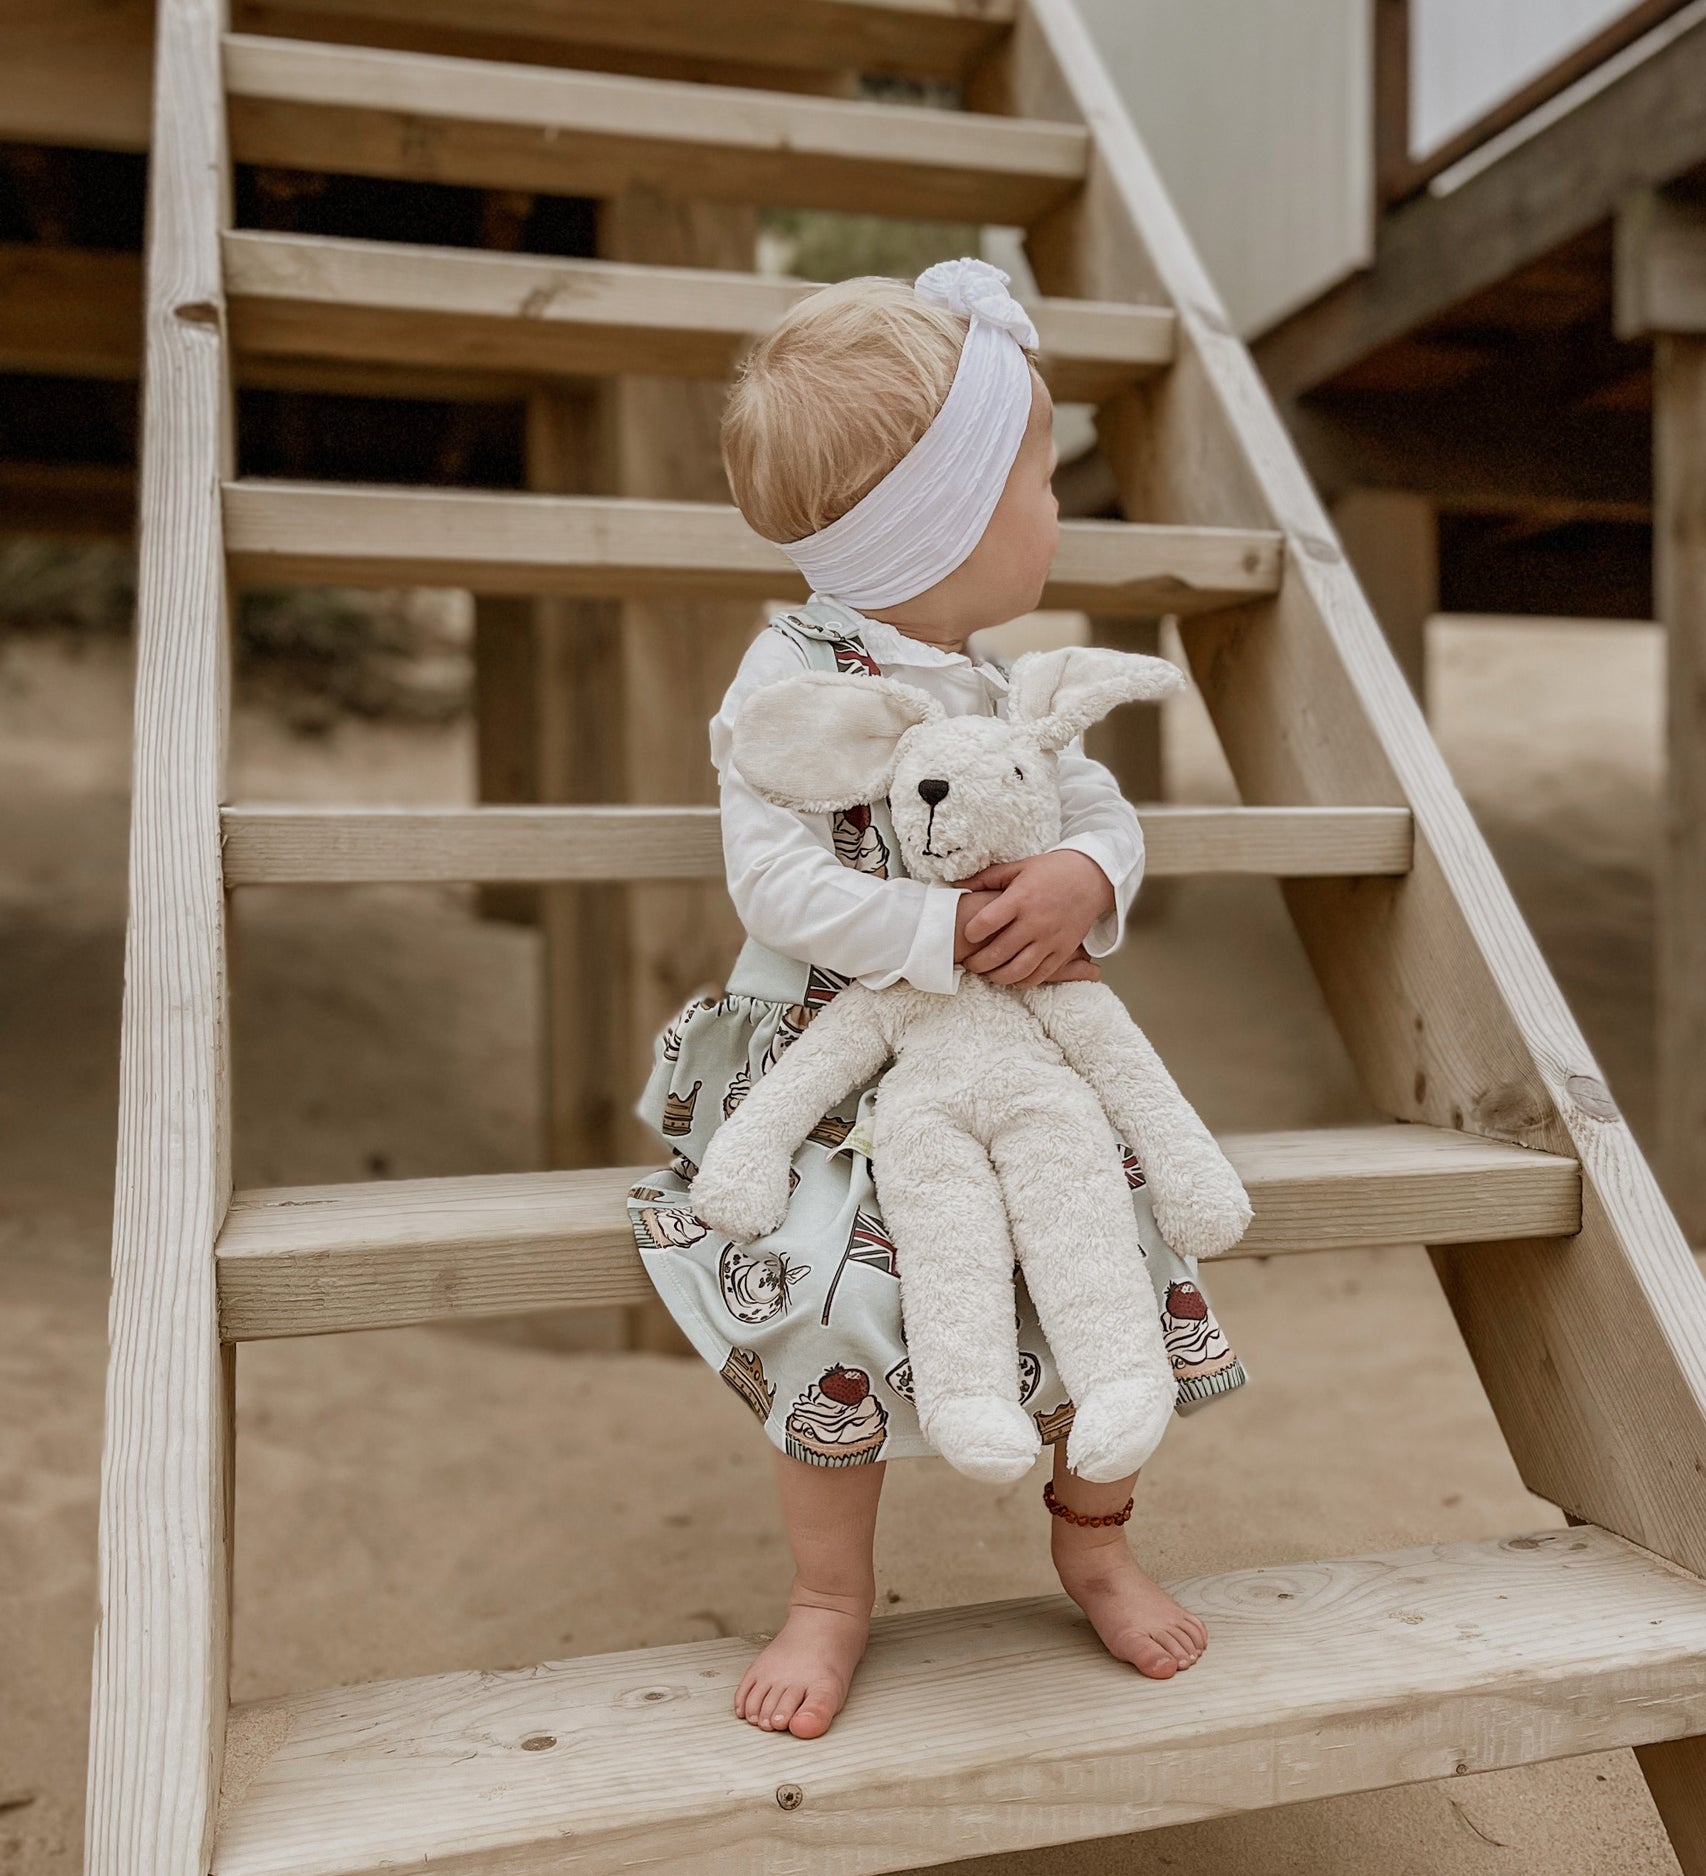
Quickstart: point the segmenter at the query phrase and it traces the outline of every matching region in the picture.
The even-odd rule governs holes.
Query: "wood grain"
[[[225,64],[233,149],[239,160],[412,180],[604,197],[641,187],[682,198],[810,207],[955,221],[1023,223],[1069,194],[1082,173],[1085,138],[1076,126],[1006,122],[952,112],[773,92],[236,35],[228,39]]]
[[[451,33],[469,30],[544,43],[565,42],[576,52],[596,48],[696,60],[709,56],[785,68],[846,70],[935,78],[957,77],[979,55],[999,43],[1013,16],[1014,0],[749,0],[719,7],[710,32],[703,0],[575,0],[572,6],[540,4],[540,0],[311,0],[317,17],[357,28],[381,24],[417,32]]]
[[[704,268],[651,266],[608,260],[575,260],[248,231],[226,236],[225,262],[234,344],[246,355],[542,374],[637,373],[725,378],[746,346],[814,288],[812,283]],[[1029,305],[1041,337],[1041,368],[1057,399],[1098,402],[1165,364],[1171,356],[1172,316],[1167,309],[1041,299]],[[0,250],[0,282],[4,282],[7,251]]]
[[[651,1169],[640,1166],[568,1172],[256,1190],[236,1195],[218,1246],[223,1330],[230,1341],[403,1325],[446,1318],[641,1301],[651,1295],[625,1211],[624,1194]],[[1578,1175],[1568,1160],[1422,1127],[1388,1126],[1231,1136],[1223,1144],[1251,1194],[1256,1219],[1234,1255],[1271,1255],[1387,1244],[1549,1236],[1574,1231],[1579,1221]]]
[[[242,802],[222,811],[226,886],[384,882],[521,882],[721,878],[723,867],[716,809],[617,806],[442,809],[277,807]],[[1147,848],[1146,877],[1217,873],[1287,876],[1398,874],[1408,869],[1412,838],[1404,809],[1253,809],[1158,805],[1139,808]]]
[[[804,598],[806,584],[779,549],[755,536],[733,508],[711,503],[544,496],[244,480],[227,486],[226,516],[229,562],[236,579],[253,584],[442,585],[481,591],[766,600]],[[1150,527],[1114,522],[1063,522],[1060,551],[1043,600],[1047,606],[1127,615],[1196,614],[1274,590],[1280,568],[1277,538],[1262,530]]]
[[[524,1876],[563,1869],[566,1841],[585,1876],[644,1869],[757,1876],[795,1869],[836,1876],[924,1866],[1058,1841],[1152,1829],[1236,1811],[1624,1746],[1706,1723],[1706,1588],[1605,1533],[1589,1528],[1203,1576],[1171,1587],[1211,1624],[1213,1646],[1178,1689],[1146,1683],[1104,1654],[1080,1613],[1058,1597],[881,1618],[848,1708],[812,1748],[732,1722],[728,1706],[752,1651],[747,1639],[716,1640],[501,1672],[470,1672],[337,1690],[245,1708],[238,1714],[213,1876],[364,1876],[395,1868]]]
[[[230,1369],[221,1357],[212,1248],[230,1191],[229,1050],[218,808],[224,778],[228,627],[219,485],[229,473],[230,391],[223,338],[219,235],[228,217],[229,175],[219,94],[218,0],[160,0],[144,332],[147,388],[143,430],[134,773],[108,1380],[85,1866],[92,1876],[201,1876],[207,1870],[228,1700]]]

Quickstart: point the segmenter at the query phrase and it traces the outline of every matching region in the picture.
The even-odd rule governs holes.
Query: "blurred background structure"
[[[1271,384],[1402,661],[1691,1237],[1706,1242],[1706,781],[1697,705],[1706,409],[1698,174],[1706,164],[1706,7],[1693,0],[1079,0],[1236,321]],[[0,1351],[0,1557],[25,1589],[0,1630],[0,1682],[29,1689],[0,1732],[0,1866],[39,1876],[77,1867],[116,1033],[152,8],[132,0],[11,0],[0,11],[0,1057],[0,1239],[11,1328]],[[239,1520],[239,1694],[740,1632],[769,1618],[785,1577],[756,1444],[651,1312],[624,1309],[249,1349],[240,1410],[254,1491]],[[252,890],[237,919],[240,1185],[607,1164],[648,1154],[625,1112],[659,1015],[724,970],[736,935],[719,889],[671,885]],[[312,355],[326,304],[269,287],[267,237],[302,236],[800,275],[901,272],[974,247],[1014,265],[1010,229],[666,200],[641,189],[597,200],[290,169],[239,129],[232,321],[244,476],[720,500],[715,384],[679,379],[568,380],[483,342],[455,366],[398,363],[382,310]],[[701,726],[754,622],[750,606],[321,587],[245,592],[237,616],[236,775],[247,798],[422,803],[710,800]],[[1523,1490],[1421,1254],[1379,1251],[1224,1271],[1216,1297],[1255,1353],[1257,1409],[1183,1428],[1153,1469],[1149,1543],[1162,1575],[1516,1530],[1556,1518]],[[1627,1753],[966,1866],[984,1874],[1190,1870],[1673,1872],[1676,1865]],[[1165,881],[1116,981],[1218,1128],[1305,1127],[1370,1117],[1269,880]],[[732,46],[726,59],[567,35],[551,6],[489,0],[476,33],[451,0],[247,0],[238,30],[818,93],[951,103],[941,64],[854,79]],[[908,1608],[1048,1588],[1028,1502],[999,1503],[935,1475],[895,1479],[883,1594]],[[1201,707],[1189,701],[1114,750],[1134,797],[1236,800]],[[1062,501],[1078,516],[1111,511],[1082,405],[1062,412]],[[607,1472],[606,1421],[632,1428],[641,1452],[613,1494]],[[931,1543],[944,1504],[975,1538],[972,1566]],[[1083,617],[1023,621],[1012,644],[1085,635]],[[477,1492],[500,1546],[445,1516]],[[574,1507],[597,1496],[612,1514],[599,1532]]]

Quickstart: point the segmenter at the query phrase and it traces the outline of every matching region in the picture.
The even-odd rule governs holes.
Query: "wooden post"
[[[1654,338],[1654,589],[1657,615],[1667,634],[1667,782],[1658,884],[1656,1039],[1659,1163],[1668,1197],[1692,1244],[1706,1244],[1706,203],[1667,191],[1642,195],[1618,219],[1616,245],[1616,307],[1619,336]]]
[[[1332,517],[1347,555],[1398,662],[1419,702],[1426,706],[1426,625],[1439,606],[1438,526],[1435,505],[1428,495],[1398,489],[1351,489],[1333,503]]]
[[[742,937],[721,882],[554,888],[544,891],[545,1057],[549,1163],[561,1167],[636,1162],[660,1155],[659,1145],[631,1114],[659,1027],[693,990],[724,977]],[[758,622],[749,606],[697,601],[601,604],[542,600],[539,697],[542,799],[667,804],[715,802],[705,729]],[[580,451],[579,476],[627,496],[726,501],[717,440],[724,387],[718,383],[627,377],[600,386],[595,402],[556,406],[551,441],[540,433],[545,405],[536,406],[531,454],[561,489],[569,460]],[[600,252],[609,258],[680,266],[751,267],[757,247],[755,210],[685,203],[636,190],[601,206]],[[677,1347],[680,1340],[659,1307],[630,1311],[625,1338],[630,1346]]]
[[[476,799],[487,805],[529,804],[540,801],[537,701],[539,691],[538,642],[533,601],[508,595],[475,596],[475,665]],[[531,885],[485,884],[478,889],[482,917],[523,924],[537,922],[539,893]]]
[[[213,1248],[230,1196],[230,1085],[220,821],[229,695],[229,615],[220,488],[231,472],[232,409],[219,241],[230,220],[230,175],[220,77],[225,8],[215,0],[163,0],[158,12],[153,155],[150,170],[134,774],[113,1269],[85,1858],[90,1876],[203,1876],[210,1863],[228,1705],[233,1364],[220,1346]]]

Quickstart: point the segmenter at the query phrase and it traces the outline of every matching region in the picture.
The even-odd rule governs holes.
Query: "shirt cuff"
[[[1096,921],[1084,939],[1084,948],[1091,958],[1100,958],[1113,952],[1123,940],[1126,913],[1135,891],[1136,878],[1127,886],[1127,873],[1137,873],[1137,868],[1124,869],[1112,843],[1095,834],[1084,834],[1060,841],[1051,851],[1077,851],[1095,862],[1108,880],[1114,894],[1114,909]]]
[[[923,905],[908,955],[898,974],[918,990],[939,994],[951,994],[956,990],[962,967],[954,962],[958,902],[963,889],[931,883],[926,886]]]

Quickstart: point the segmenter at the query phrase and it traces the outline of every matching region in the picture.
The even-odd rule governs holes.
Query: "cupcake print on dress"
[[[784,1428],[785,1448],[789,1455],[806,1463],[828,1467],[842,1467],[875,1462],[887,1435],[887,1413],[872,1392],[869,1376],[862,1370],[838,1365],[826,1370],[818,1382],[804,1391],[788,1414]]]
[[[1186,1280],[1170,1283],[1161,1320],[1165,1342],[1182,1402],[1200,1399],[1239,1384],[1244,1378],[1240,1363],[1218,1325],[1200,1288]]]
[[[661,1126],[664,1135],[675,1137],[690,1135],[693,1129],[694,1109],[703,1084],[701,1080],[696,1080],[690,1090],[684,1094],[671,1090],[665,1098]]]
[[[746,1326],[757,1326],[786,1312],[793,1286],[811,1274],[811,1266],[793,1263],[783,1254],[774,1251],[756,1253],[732,1243],[724,1247],[719,1260],[719,1285],[724,1302],[732,1317]]]
[[[722,1108],[725,1119],[731,1117],[739,1105],[750,1091],[752,1084],[752,1077],[749,1067],[742,1066],[731,1078],[722,1101]]]
[[[649,1242],[645,1248],[666,1249],[682,1249],[697,1242],[708,1234],[708,1227],[692,1213],[686,1204],[678,1202],[642,1205],[639,1212],[639,1221]],[[632,1195],[637,1198],[655,1195],[666,1200],[669,1195],[636,1187]]]
[[[761,1421],[767,1418],[774,1400],[775,1385],[767,1380],[761,1358],[751,1349],[732,1346],[720,1372],[722,1378],[737,1394]]]

